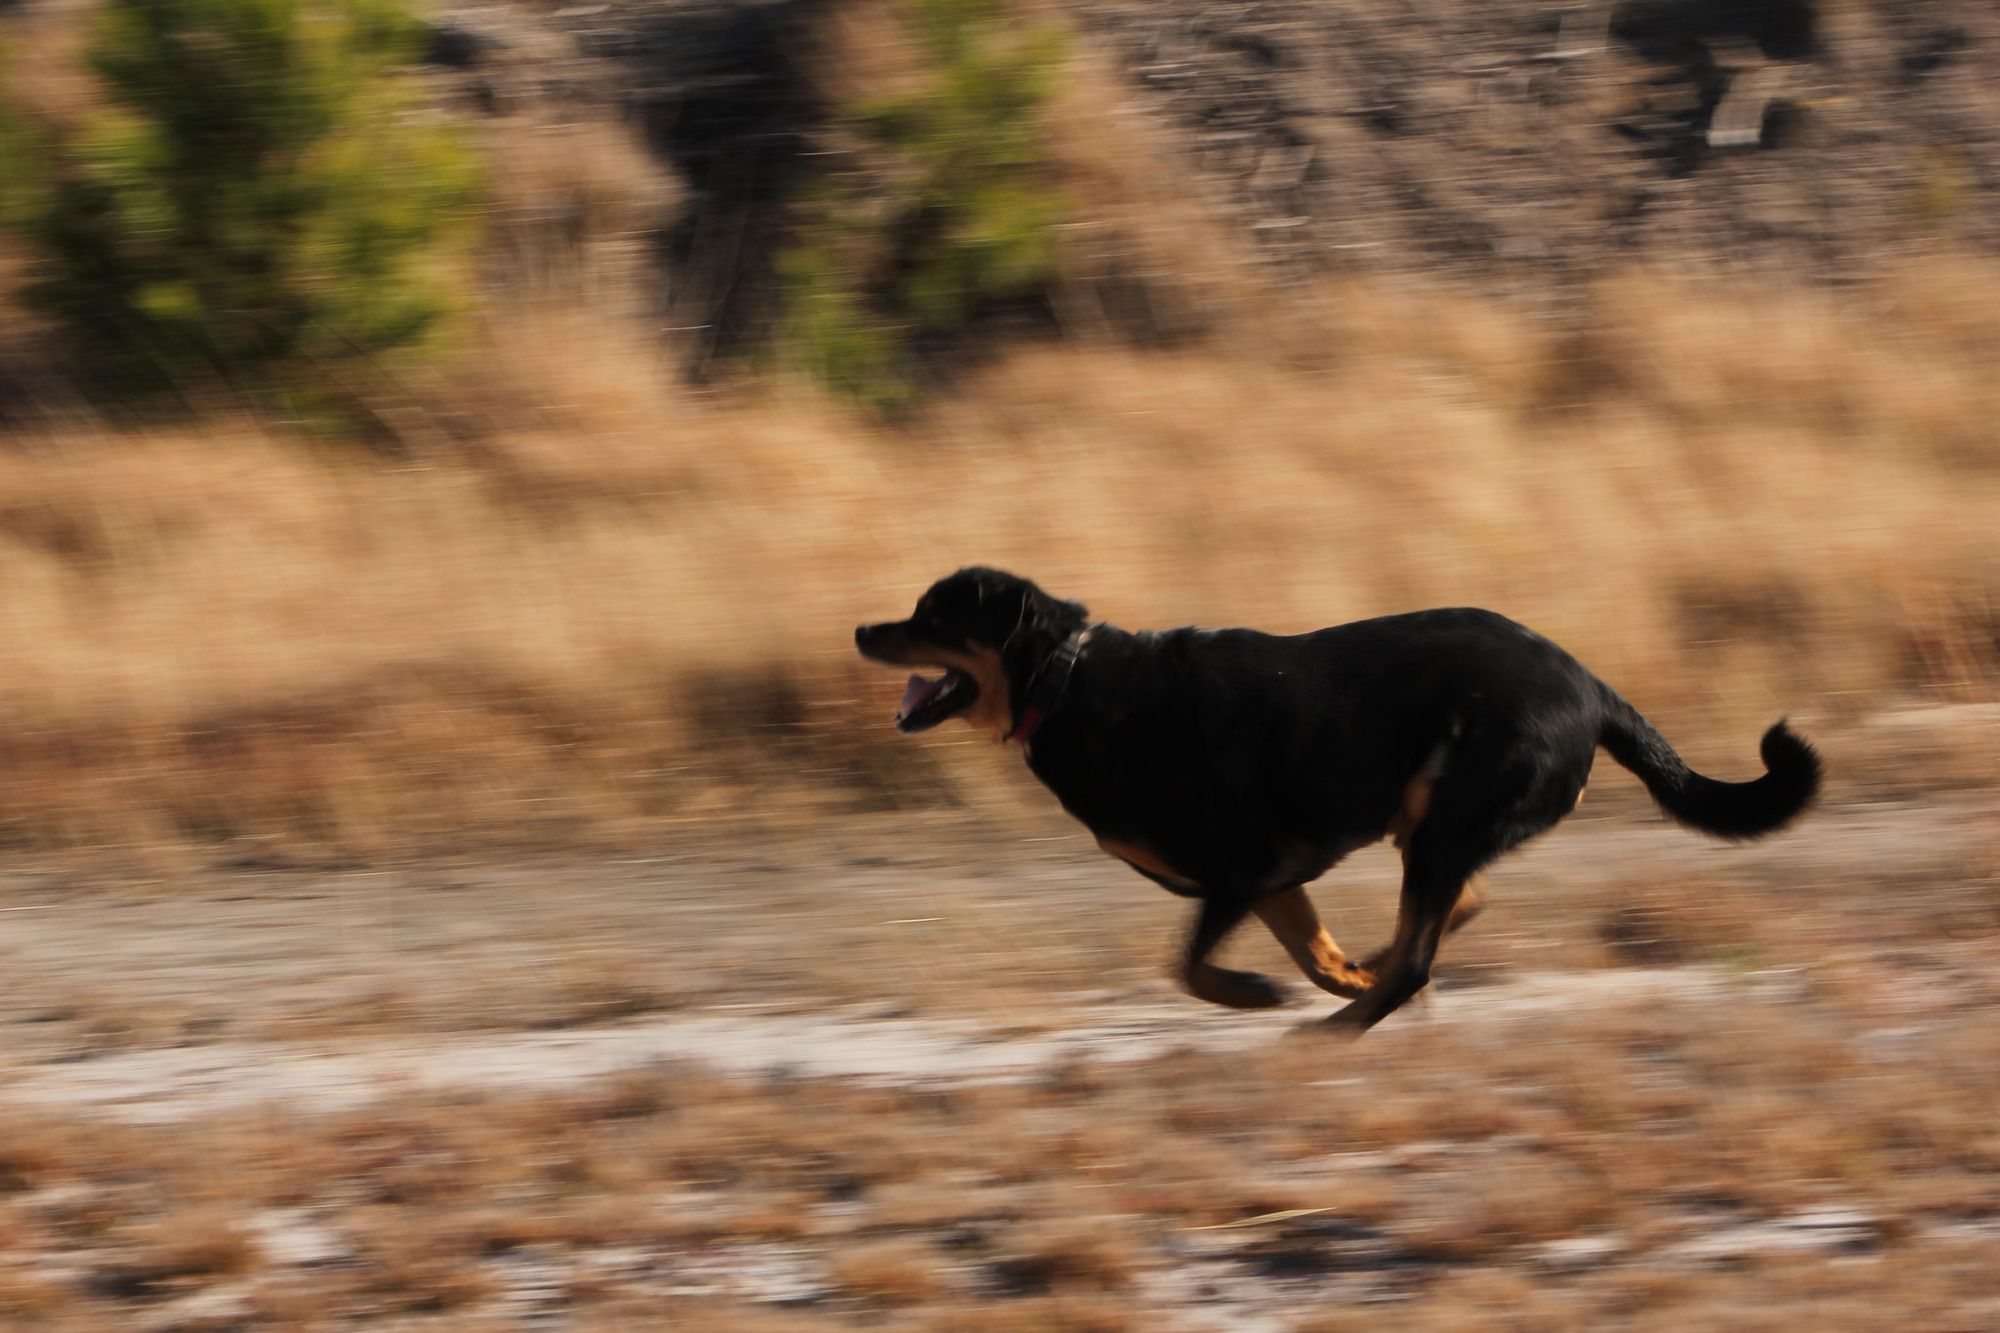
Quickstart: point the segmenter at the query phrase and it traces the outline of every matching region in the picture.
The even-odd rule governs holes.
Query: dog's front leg
[[[1249,895],[1212,893],[1203,897],[1176,971],[1180,983],[1195,997],[1231,1008],[1256,1009],[1280,1006],[1287,1000],[1284,990],[1272,979],[1257,973],[1220,968],[1207,960],[1220,943],[1251,911],[1252,903]]]
[[[1357,998],[1374,984],[1374,973],[1348,959],[1319,918],[1302,885],[1268,895],[1255,904],[1254,911],[1284,947],[1307,978],[1322,989],[1344,998]]]

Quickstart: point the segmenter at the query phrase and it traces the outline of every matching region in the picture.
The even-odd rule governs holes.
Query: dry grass
[[[213,1280],[250,1271],[260,1263],[257,1248],[243,1231],[233,1209],[215,1205],[198,1205],[171,1210],[138,1223],[121,1239],[128,1252],[125,1280],[137,1287],[152,1287],[193,1280]]]
[[[774,1303],[801,1304],[818,1326],[994,1327],[1146,1327],[1193,1299],[1301,1319],[1300,1329],[1346,1328],[1332,1310],[1368,1291],[1401,1321],[1444,1328],[1555,1313],[1591,1326],[1674,1309],[1759,1318],[1868,1290],[1870,1315],[1963,1322],[1989,1291],[1975,1276],[1992,1219],[1994,1051],[1971,1010],[1891,1076],[1809,1035],[1858,1017],[1749,1003],[1681,1037],[1563,1015],[1520,1044],[1415,1030],[1369,1049],[1365,1080],[1304,1077],[1335,1053],[1307,1042],[1231,1057],[1177,1057],[1091,1070],[1087,1096],[1026,1084],[937,1093],[824,1082],[737,1083],[662,1072],[605,1092],[406,1099],[353,1115],[232,1114],[194,1134],[125,1129],[87,1139],[9,1114],[9,1143],[39,1146],[34,1185],[13,1184],[0,1201],[10,1257],[0,1295],[8,1308],[110,1328],[166,1298],[224,1289],[268,1316],[322,1328],[365,1314],[508,1321],[549,1300],[582,1321],[787,1317]],[[1832,1205],[1867,1218],[1841,1262],[1799,1261],[1768,1243],[1719,1260],[1687,1247],[1727,1228]],[[1453,1126],[1431,1089],[1502,1089],[1518,1109],[1508,1128]],[[1305,1212],[1284,1214],[1235,1193],[1246,1176],[1283,1174]],[[1186,1202],[1132,1196],[1167,1161],[1186,1173]],[[1063,1136],[1115,1127],[1123,1138],[1079,1159],[1054,1148]],[[344,1259],[304,1263],[282,1237],[304,1225]],[[1550,1243],[1608,1237],[1611,1248],[1576,1262],[1547,1258]],[[909,1212],[913,1190],[958,1195],[961,1209]],[[877,1143],[885,1131],[922,1148],[884,1163]],[[1190,1123],[1187,1108],[1206,1101],[1229,1125]],[[198,1202],[155,1215],[198,1180]],[[805,1224],[773,1230],[777,1211]]]
[[[143,1116],[253,1069],[246,1097],[283,1086],[289,1062],[316,1052],[386,1051],[366,1107],[223,1105],[158,1129],[115,1121],[116,1104],[46,1114],[0,1105],[0,1312],[41,1328],[116,1329],[204,1300],[308,1331],[367,1322],[502,1329],[557,1310],[583,1328],[1158,1328],[1185,1314],[1332,1330],[1354,1309],[1410,1327],[1664,1326],[1677,1314],[1736,1324],[1892,1322],[1982,1328],[2000,1207],[1993,941],[1994,864],[1949,816],[1894,837],[1866,810],[1842,810],[1767,849],[1717,849],[1613,819],[1566,831],[1496,871],[1493,909],[1447,951],[1444,997],[1352,1047],[1272,1030],[1227,1049],[1118,1049],[1124,1041],[1197,1041],[1213,1016],[1170,995],[1147,953],[1166,949],[1178,905],[1099,863],[1085,841],[1020,843],[946,813],[764,841],[754,855],[787,873],[752,873],[733,838],[613,876],[614,858],[451,865],[450,888],[418,889],[421,866],[321,913],[300,903],[398,875],[245,871],[142,903],[114,886],[14,920],[14,992],[33,997],[49,966],[98,968],[98,999],[18,1032],[10,1090],[145,1077],[147,1048],[196,1044],[196,1072],[120,1093]],[[733,1076],[672,1064],[572,1084],[552,1059],[541,1086],[413,1092],[404,1073],[426,1058],[473,1068],[495,1022],[576,1014],[574,977],[607,974],[645,990],[668,979],[709,1017],[749,1013],[776,1030],[836,996],[1040,1029],[1132,1023],[1020,1082],[883,1085],[797,1075]],[[1599,925],[1638,903],[1693,971],[1603,1006],[1588,999],[1508,1014],[1533,982],[1617,980]],[[68,1038],[93,1051],[102,1015],[146,1008],[157,997],[306,1041],[242,1047],[186,1024],[125,1032],[137,1054],[36,1067]],[[442,977],[399,1012],[341,1005],[301,972],[328,952],[342,977],[369,995],[416,956]],[[1390,885],[1363,865],[1320,896],[1359,944],[1386,932]],[[883,922],[943,912],[985,944],[933,977],[930,938]],[[636,939],[658,943],[661,969],[626,974]],[[1244,940],[1247,965],[1283,966],[1270,940]],[[495,935],[491,954],[452,944],[472,924]],[[1006,863],[990,876],[952,870],[984,852]],[[1752,973],[1713,961],[1745,948],[1763,956]],[[1815,1233],[1812,1209],[1859,1221]]]
[[[1122,1220],[1099,1217],[1038,1224],[1006,1241],[1002,1256],[992,1267],[1005,1285],[1025,1294],[1083,1290],[1122,1291],[1132,1286],[1140,1260]]]
[[[794,385],[684,388],[643,300],[650,235],[687,202],[685,187],[603,108],[533,96],[486,128],[497,189],[490,229],[494,301],[453,365],[384,388],[379,413],[414,453],[395,465],[311,444],[259,420],[219,417],[194,428],[120,432],[61,412],[10,433],[0,454],[0,838],[19,844],[169,848],[227,842],[249,856],[652,838],[663,822],[920,804],[992,789],[993,764],[960,736],[901,746],[879,725],[895,684],[850,660],[849,627],[903,609],[927,581],[963,562],[1014,566],[1125,625],[1250,622],[1285,631],[1424,604],[1485,603],[1548,631],[1667,724],[1849,717],[1897,693],[1987,698],[2000,665],[1994,352],[2000,345],[2000,269],[1972,259],[1899,260],[1843,292],[1700,286],[1641,272],[1599,284],[1560,327],[1505,305],[1397,279],[1276,292],[1102,58],[1075,45],[1047,145],[1076,213],[1059,314],[1074,337],[1062,346],[1001,351],[930,410],[897,430],[855,418]],[[908,63],[886,11],[857,3],[830,19],[820,80],[830,92],[892,84]],[[16,34],[34,72],[22,95],[57,119],[86,106],[68,6]],[[1150,320],[1174,351],[1114,346]]]
[[[834,1279],[841,1289],[861,1301],[893,1306],[918,1304],[931,1299],[954,1284],[947,1278],[945,1256],[924,1241],[904,1238],[861,1244],[840,1254],[831,1266]]]
[[[526,307],[586,307],[599,316],[637,316],[647,311],[654,274],[649,247],[686,202],[680,184],[653,161],[636,131],[605,114],[571,108],[504,120],[483,137],[494,192],[488,203],[489,277],[496,295],[494,318],[505,321]]]
[[[363,847],[475,836],[540,842],[729,810],[772,782],[840,807],[936,796],[966,743],[890,747],[876,720],[894,686],[848,661],[848,627],[898,610],[936,574],[973,560],[1022,568],[1122,624],[1251,622],[1286,630],[1422,604],[1483,603],[1537,624],[1662,718],[1846,715],[1897,690],[1977,697],[1991,686],[1996,564],[1988,320],[1955,296],[1974,286],[2000,300],[2000,276],[1966,268],[1956,282],[1915,274],[1875,291],[1881,310],[1821,297],[1741,304],[1652,282],[1606,289],[1601,323],[1582,349],[1493,309],[1352,292],[1328,298],[1341,352],[1322,370],[1223,352],[1024,351],[992,367],[912,429],[885,435],[806,401],[722,402],[672,389],[634,339],[578,316],[528,310],[481,371],[518,404],[475,459],[399,469],[306,449],[241,422],[176,436],[52,428],[20,438],[0,462],[0,537],[11,553],[3,610],[7,834],[31,842],[267,839]]]

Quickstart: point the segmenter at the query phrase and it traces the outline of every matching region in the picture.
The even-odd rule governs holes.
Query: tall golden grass
[[[974,560],[1018,568],[1123,625],[1248,622],[1283,631],[1432,603],[1487,604],[1544,629],[1661,717],[1853,713],[1899,690],[1981,692],[1993,682],[2000,464],[1990,352],[2000,333],[2000,274],[1962,265],[1896,274],[1859,296],[1719,294],[1639,277],[1600,288],[1585,330],[1561,334],[1493,304],[1366,283],[1323,294],[1309,329],[1165,353],[1070,345],[1023,349],[996,361],[913,424],[891,431],[788,388],[718,397],[679,388],[644,337],[603,317],[531,302],[500,324],[457,382],[417,393],[477,403],[490,425],[479,453],[396,465],[312,448],[243,420],[154,433],[54,425],[14,439],[0,461],[0,823],[22,842],[267,837],[324,841],[563,836],[633,821],[728,811],[776,786],[837,802],[909,799],[950,781],[951,742],[893,744],[879,723],[896,685],[851,661],[850,626],[900,611],[932,577]]]
[[[1070,339],[998,354],[915,419],[891,429],[784,382],[705,392],[679,382],[663,331],[648,325],[646,236],[680,191],[624,129],[587,108],[543,107],[495,122],[494,305],[455,365],[395,389],[381,411],[413,447],[401,462],[347,453],[240,414],[173,429],[116,430],[79,413],[53,414],[0,440],[0,837],[22,844],[241,842],[359,847],[634,834],[685,817],[949,796],[980,745],[948,735],[906,744],[882,726],[897,684],[852,660],[850,626],[901,611],[932,578],[971,561],[1013,567],[1123,625],[1250,623],[1285,631],[1435,603],[1483,603],[1546,630],[1662,721],[1857,714],[1898,691],[1990,693],[2000,650],[2000,440],[2000,266],[1952,256],[1904,263],[1843,291],[1702,286],[1641,272],[1598,284],[1560,321],[1404,279],[1364,279],[1280,293],[1207,214],[1165,145],[1079,46],[1048,148],[1076,210],[1070,270],[1057,304]],[[857,5],[833,28],[830,69],[896,68],[882,12]],[[1172,348],[1126,348],[1101,300],[1138,283]],[[50,72],[37,97],[56,112],[89,96]],[[33,357],[19,320],[0,360]]]

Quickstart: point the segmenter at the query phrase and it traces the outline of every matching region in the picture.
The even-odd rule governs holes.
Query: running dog
[[[1569,814],[1579,802],[1599,746],[1637,775],[1667,814],[1683,825],[1723,839],[1750,840],[1779,830],[1807,808],[1819,789],[1822,767],[1814,749],[1779,722],[1762,736],[1763,777],[1735,784],[1698,775],[1628,702],[1546,637],[1491,611],[1458,607],[1393,615],[1286,637],[1241,628],[1130,633],[1089,619],[1086,608],[1003,571],[968,567],[931,585],[907,619],[857,628],[856,647],[870,661],[943,672],[909,679],[895,725],[917,733],[955,717],[1023,748],[1029,768],[1111,856],[1198,906],[1176,975],[1193,996],[1237,1009],[1278,1006],[1285,995],[1270,978],[1211,964],[1212,951],[1250,914],[1264,921],[1311,982],[1351,1001],[1327,1021],[1358,1033],[1380,1022],[1427,985],[1441,940],[1479,912],[1482,868]],[[1404,869],[1397,929],[1387,947],[1358,962],[1347,957],[1321,923],[1304,888],[1353,851],[1387,837],[1401,850]]]

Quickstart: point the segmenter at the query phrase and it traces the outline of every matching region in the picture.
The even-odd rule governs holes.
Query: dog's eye
[[[925,638],[941,643],[953,641],[960,637],[960,633],[947,623],[945,619],[934,613],[927,613],[913,618],[913,628]]]

